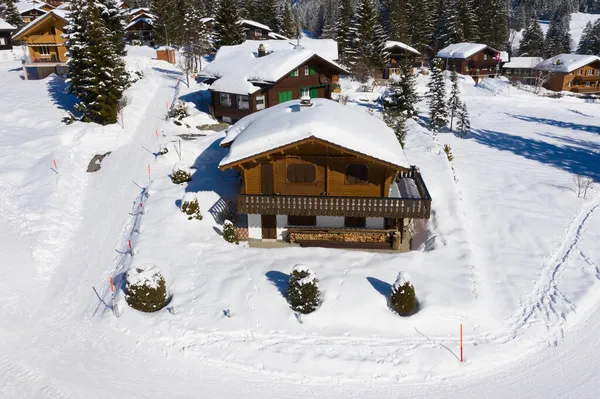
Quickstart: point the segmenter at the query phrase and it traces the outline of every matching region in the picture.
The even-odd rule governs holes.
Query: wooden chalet
[[[421,66],[421,53],[415,49],[399,41],[388,41],[386,44],[386,49],[389,53],[389,57],[381,76],[384,79],[390,79],[393,75],[398,75],[402,73],[400,68],[402,60],[408,60],[411,67],[417,67]]]
[[[276,33],[268,26],[252,20],[244,19],[239,22],[242,26],[244,30],[246,36],[246,40],[289,40],[288,38],[282,35]],[[211,17],[206,17],[201,19],[201,22],[205,24],[211,32],[214,29],[215,19]]]
[[[23,22],[27,24],[40,17],[44,15],[48,12],[54,9],[55,7],[45,2],[36,0],[23,0],[16,3],[15,4],[23,20]]]
[[[459,43],[452,44],[439,51],[436,56],[444,61],[443,67],[447,70],[454,70],[458,73],[472,76],[476,82],[485,77],[495,77],[499,72],[502,56],[500,52],[484,44],[472,43]]]
[[[7,61],[13,61],[14,59],[13,49],[12,45],[11,32],[16,30],[16,27],[9,24],[4,20],[0,17],[0,62]]]
[[[430,218],[431,198],[421,175],[417,169],[409,164],[392,130],[381,121],[367,114],[329,100],[304,98],[299,101],[291,101],[248,116],[231,128],[221,145],[229,148],[229,152],[220,164],[220,169],[235,169],[241,174],[241,185],[237,199],[237,211],[247,219],[248,239],[284,240],[304,246],[320,246],[381,249],[410,250],[411,222],[415,219],[426,219]]]
[[[514,82],[518,81],[524,84],[535,85],[539,78],[540,71],[536,68],[544,59],[540,57],[512,57],[509,62],[502,64],[501,70],[501,74]]]
[[[153,40],[153,23],[155,19],[155,15],[151,14],[149,8],[138,8],[130,11],[128,15],[129,21],[125,28],[128,42],[134,44],[152,44]]]
[[[295,48],[290,45],[285,49],[269,52],[261,42],[255,52],[240,51],[242,45],[221,47],[214,60],[204,68],[201,75],[211,84],[210,89],[212,100],[211,106],[214,116],[226,122],[234,122],[254,112],[291,100],[299,99],[304,95],[314,98],[323,98],[330,99],[334,86],[339,80],[339,75],[347,72],[344,68],[322,57],[316,53],[300,47]]]
[[[13,36],[13,39],[21,41],[25,43],[27,47],[27,54],[23,65],[24,75],[25,79],[42,79],[53,73],[60,75],[65,75],[67,71],[66,63],[67,59],[66,53],[65,40],[62,36],[65,31],[67,20],[68,11],[62,10],[52,10],[41,17],[29,23]]]
[[[600,57],[589,55],[567,54],[561,54],[546,60],[538,65],[538,69],[548,74],[544,87],[553,91],[570,91],[576,93],[584,93],[595,94],[600,93]]]

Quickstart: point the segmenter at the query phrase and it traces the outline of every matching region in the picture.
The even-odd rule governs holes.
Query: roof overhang
[[[41,23],[45,21],[53,16],[66,22],[68,21],[58,14],[52,11],[50,11],[26,25],[19,31],[12,36],[13,40],[21,40],[23,35],[24,35],[37,26]]]

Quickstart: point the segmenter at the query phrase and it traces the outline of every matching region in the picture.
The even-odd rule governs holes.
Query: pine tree
[[[388,22],[387,33],[390,39],[390,40],[399,41],[405,43],[412,43],[411,31],[411,24],[409,12],[409,8],[404,5],[392,2],[390,5]]]
[[[410,280],[410,276],[406,273],[400,272],[396,281],[392,287],[392,291],[389,298],[389,304],[390,308],[400,315],[403,316],[407,316],[414,312],[417,305],[417,300],[414,287]]]
[[[242,44],[245,40],[244,30],[240,23],[240,19],[238,11],[236,0],[221,0],[216,13],[215,19],[213,47],[218,50],[221,46]]]
[[[316,275],[308,268],[301,265],[297,265],[290,274],[287,292],[287,297],[291,307],[295,311],[303,314],[307,314],[316,310],[321,303],[320,292]]]
[[[105,21],[101,18],[98,4],[92,0],[74,0],[72,4],[72,10],[68,18],[69,22],[67,29],[67,42],[69,73],[68,77],[69,91],[80,99],[77,109],[82,113],[82,120],[86,122],[94,122],[105,125],[117,122],[118,104],[124,91],[128,85],[128,78],[123,60],[117,52],[114,42],[105,39],[113,34],[107,27]]]
[[[277,13],[278,9],[276,0],[261,0],[260,5],[260,12],[254,21],[264,24],[268,26],[273,30],[275,30],[277,25]]]
[[[328,0],[326,4],[325,11],[323,29],[320,38],[327,39],[335,39],[336,10],[333,0]]]
[[[458,81],[458,76],[455,70],[452,70],[451,74],[451,78],[452,86],[450,94],[448,101],[448,109],[450,113],[450,129],[453,130],[453,125],[454,119],[458,114],[459,109],[462,105],[460,98],[460,91]]]
[[[291,11],[290,5],[286,2],[285,6],[283,8],[281,16],[281,28],[280,33],[285,36],[291,39],[297,37],[298,35],[295,22],[294,17]]]
[[[430,129],[435,133],[439,132],[447,123],[448,113],[446,106],[446,89],[444,76],[441,67],[441,60],[435,58],[431,72],[431,76],[427,85],[428,89],[426,96],[428,105],[430,110]]]
[[[519,56],[542,57],[544,48],[544,35],[536,18],[532,15],[528,20],[519,47]]]
[[[24,24],[23,20],[15,4],[14,0],[4,0],[0,2],[0,18],[4,19],[8,23],[20,29]]]
[[[409,44],[422,52],[431,51],[430,45],[434,34],[433,0],[407,0],[406,5],[409,21],[411,22],[409,26]]]
[[[120,1],[116,0],[95,0],[99,9],[101,18],[103,19],[108,30],[111,32],[110,39],[113,43],[115,49],[119,55],[126,55],[125,46],[125,22],[124,15],[120,7]]]
[[[177,4],[176,0],[151,0],[150,11],[156,17],[152,23],[154,41],[158,44],[169,45],[176,44],[177,35],[177,18],[179,14],[177,11]]]
[[[339,57],[342,63],[350,66],[354,59],[355,53],[353,46],[352,33],[351,29],[352,27],[352,22],[354,14],[354,9],[351,0],[340,0],[340,3],[338,13],[338,23],[336,27],[336,39],[338,46]]]
[[[571,20],[570,9],[567,3],[563,2],[560,7],[556,10],[552,16],[544,44],[544,53],[546,58],[550,58],[556,55],[564,53],[571,53],[571,47],[570,22]]]
[[[386,47],[387,38],[378,20],[379,18],[372,0],[362,0],[357,9],[357,15],[351,27],[350,31],[353,37],[353,47],[361,64],[360,68],[373,69],[380,69],[384,67],[385,63],[389,56]]]
[[[402,115],[406,118],[412,118],[418,116],[417,104],[419,99],[416,89],[416,83],[415,76],[410,73],[411,67],[408,60],[401,61],[401,75],[390,83],[387,94],[384,99],[384,108],[391,116]]]
[[[459,137],[464,138],[469,132],[471,127],[470,123],[469,114],[465,103],[463,101],[458,109],[457,120],[457,125],[458,133]]]
[[[476,14],[481,22],[479,24],[479,29],[480,41],[498,50],[504,50],[508,48],[509,28],[509,9],[507,0],[478,0],[474,5]]]
[[[592,49],[595,38],[593,37],[594,31],[591,21],[588,21],[582,33],[582,35],[577,48],[577,53],[580,54],[590,55],[594,54]]]

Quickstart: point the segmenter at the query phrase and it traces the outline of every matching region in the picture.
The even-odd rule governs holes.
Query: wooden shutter
[[[311,77],[313,74],[314,76],[316,72],[315,67],[314,65],[310,65],[310,73]]]
[[[279,103],[281,103],[292,100],[292,91],[288,91],[284,92],[279,92],[278,96],[279,100]]]
[[[287,181],[290,183],[312,183],[316,182],[316,166],[312,164],[288,164],[287,167]]]
[[[311,98],[318,98],[318,88],[310,88],[309,90],[309,94]]]

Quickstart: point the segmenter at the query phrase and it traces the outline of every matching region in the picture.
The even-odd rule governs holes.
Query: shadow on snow
[[[275,286],[281,295],[285,298],[287,297],[287,292],[289,279],[289,275],[278,271],[268,271],[265,275],[270,282]]]

